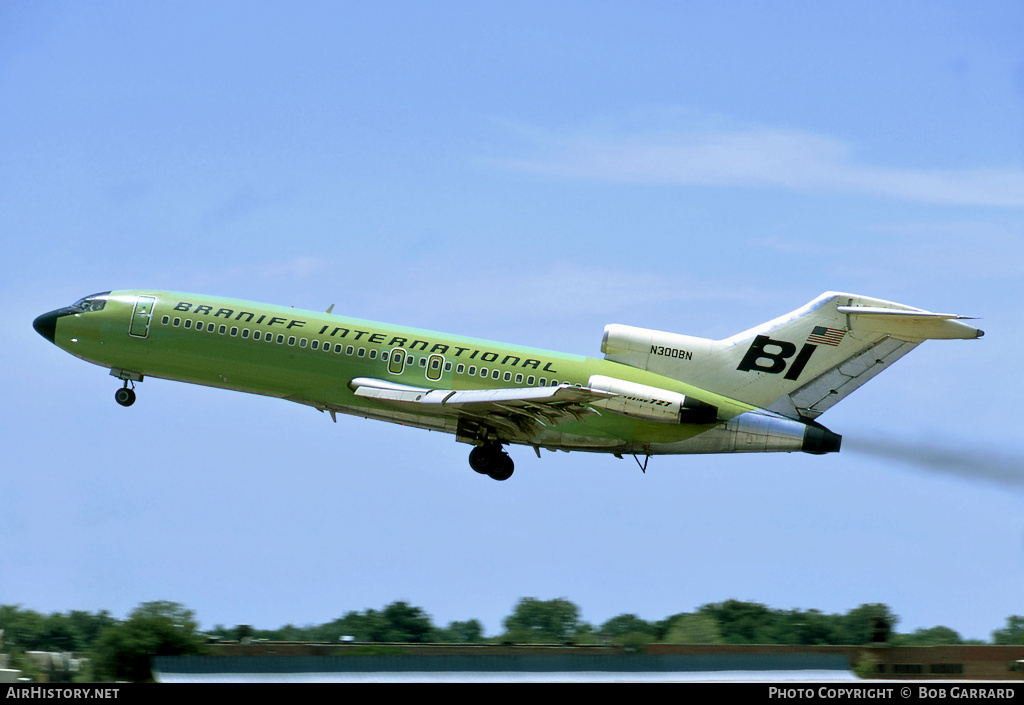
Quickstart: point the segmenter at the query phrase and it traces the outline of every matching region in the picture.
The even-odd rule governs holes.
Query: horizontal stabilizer
[[[921,342],[928,339],[971,339],[983,337],[984,332],[971,326],[958,322],[962,320],[972,320],[972,317],[941,313],[935,313],[914,309],[909,310],[870,306],[837,306],[836,311],[851,318],[860,329],[869,329],[890,334],[895,337],[912,342]]]
[[[940,313],[912,310],[901,310],[877,307],[857,306],[837,306],[836,310],[841,313],[852,315],[871,316],[889,316],[912,317],[923,319],[934,318],[969,320],[973,320],[977,317],[963,316],[955,314]]]

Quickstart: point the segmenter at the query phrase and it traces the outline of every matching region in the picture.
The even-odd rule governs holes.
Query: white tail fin
[[[962,322],[962,316],[934,313],[900,304],[856,295],[828,292],[796,311],[721,341],[618,325],[606,326],[602,350],[609,360],[652,371],[719,394],[793,418],[815,419],[926,339],[971,339],[983,336],[983,332]]]

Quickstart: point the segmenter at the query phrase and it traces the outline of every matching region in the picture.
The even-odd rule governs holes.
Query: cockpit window
[[[73,304],[71,308],[76,309],[82,313],[102,310],[105,306],[106,300],[106,296],[112,292],[102,292],[85,297]]]

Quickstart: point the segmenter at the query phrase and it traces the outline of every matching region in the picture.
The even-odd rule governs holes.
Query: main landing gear
[[[514,472],[514,463],[507,453],[503,451],[500,444],[495,442],[489,442],[474,448],[469,455],[469,462],[473,470],[481,474],[485,474],[495,480],[502,481],[507,480]]]
[[[136,394],[134,390],[134,383],[131,382],[132,387],[129,387],[130,381],[125,379],[123,387],[115,392],[115,400],[120,406],[129,407],[136,401]]]

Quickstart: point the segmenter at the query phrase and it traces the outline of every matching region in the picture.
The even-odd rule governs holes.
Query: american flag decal
[[[833,346],[837,346],[842,340],[845,335],[846,331],[841,329],[837,329],[821,326],[816,326],[808,337],[807,342]]]

